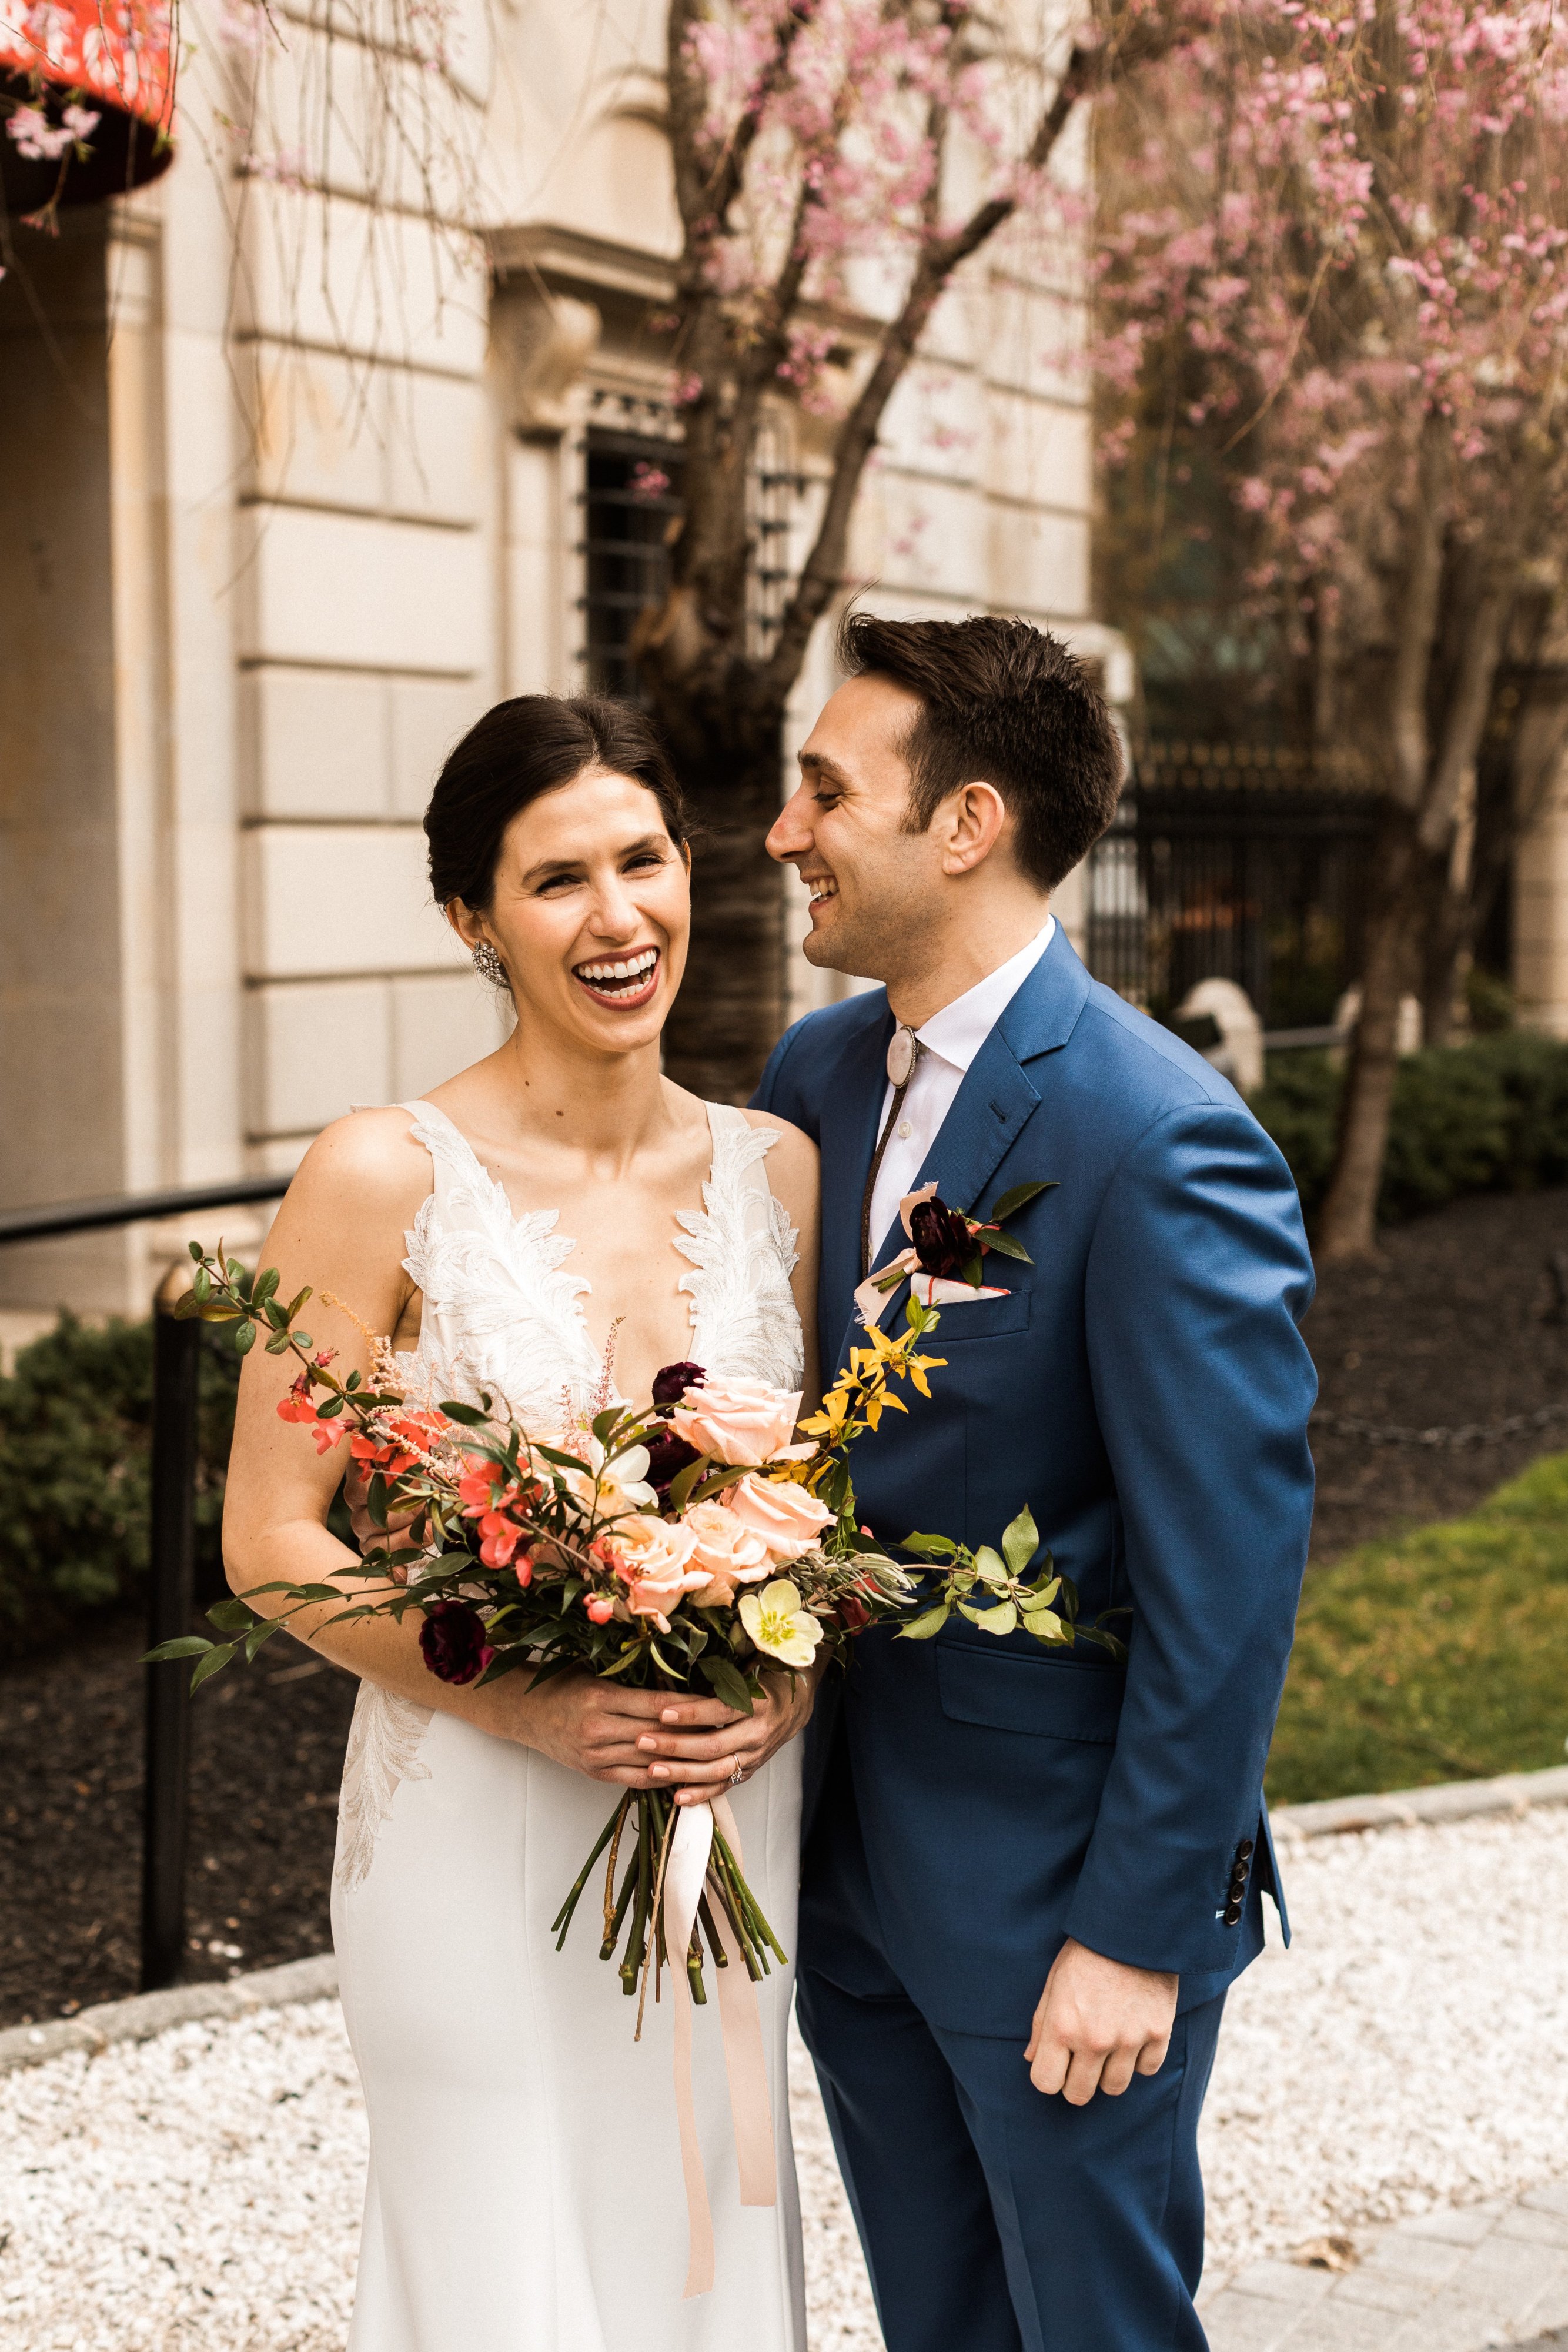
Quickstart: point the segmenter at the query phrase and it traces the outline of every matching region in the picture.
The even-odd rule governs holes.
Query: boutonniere
[[[891,1295],[907,1277],[914,1296],[923,1306],[935,1307],[1007,1296],[1007,1290],[984,1282],[984,1258],[991,1252],[1032,1265],[1029,1253],[1016,1237],[1001,1230],[1006,1221],[1044,1191],[1055,1188],[1055,1179],[1018,1184],[1001,1196],[985,1221],[943,1203],[935,1182],[902,1199],[899,1214],[911,1245],[861,1284],[854,1295],[862,1323],[869,1328],[878,1322]]]

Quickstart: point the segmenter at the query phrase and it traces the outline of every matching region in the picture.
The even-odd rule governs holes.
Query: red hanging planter
[[[173,103],[176,31],[171,0],[0,0],[0,175],[7,211],[45,218],[58,206],[94,203],[147,183],[168,166]]]

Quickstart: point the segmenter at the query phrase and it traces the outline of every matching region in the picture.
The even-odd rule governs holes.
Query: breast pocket
[[[936,1650],[938,1696],[943,1713],[948,1719],[1003,1731],[1110,1746],[1115,1740],[1125,1679],[1119,1670],[1071,1661],[1034,1657],[998,1647],[993,1654],[970,1644],[942,1641]]]
[[[940,1307],[940,1324],[931,1341],[932,1352],[945,1352],[951,1346],[1022,1333],[1030,1328],[1032,1292],[1021,1286],[1000,1297],[946,1303]]]

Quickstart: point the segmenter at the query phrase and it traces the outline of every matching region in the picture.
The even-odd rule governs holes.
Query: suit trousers
[[[798,1982],[798,2007],[866,2258],[887,2352],[1204,2352],[1206,2338],[1194,2305],[1203,2258],[1203,2196],[1196,2138],[1225,2002],[1223,1995],[1177,2015],[1166,2063],[1155,2076],[1137,2075],[1119,2098],[1098,2094],[1082,2108],[1034,2090],[1019,2042],[934,2027],[902,1990],[850,1993],[806,1962]]]

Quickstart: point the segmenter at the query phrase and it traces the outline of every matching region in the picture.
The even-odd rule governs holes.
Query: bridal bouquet
[[[689,1361],[662,1370],[646,1413],[612,1402],[609,1360],[590,1411],[551,1427],[524,1429],[504,1398],[482,1393],[477,1403],[407,1395],[389,1342],[371,1336],[371,1377],[340,1373],[298,1322],[310,1291],[281,1304],[276,1268],[256,1273],[193,1244],[194,1284],[176,1312],[232,1324],[242,1353],[265,1331],[267,1350],[293,1357],[300,1370],[277,1410],[326,1453],[343,1445],[365,1486],[365,1511],[381,1538],[328,1583],[269,1582],[207,1612],[222,1641],[192,1635],[162,1644],[153,1658],[193,1658],[193,1687],[243,1653],[248,1661],[299,1609],[341,1603],[332,1622],[417,1614],[424,1663],[441,1679],[460,1685],[526,1668],[537,1682],[575,1668],[641,1687],[710,1694],[749,1715],[768,1667],[795,1673],[843,1648],[867,1623],[905,1612],[914,1584],[856,1522],[847,1447],[904,1404],[897,1383],[929,1396],[927,1375],[944,1360],[919,1351],[938,1316],[913,1301],[897,1339],[873,1328],[797,1439],[800,1399],[754,1381],[717,1381]],[[559,1948],[595,1868],[605,1853],[601,1958],[615,1958],[628,1995],[666,1965],[683,1969],[696,2003],[706,2000],[704,1950],[719,1970],[737,1960],[754,1980],[785,1955],[743,1876],[727,1805],[718,1799],[689,1925],[673,1949],[664,1890],[681,1812],[670,1790],[648,1790],[622,1796],[553,1922]],[[285,1606],[262,1617],[248,1603],[278,1595]]]

